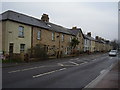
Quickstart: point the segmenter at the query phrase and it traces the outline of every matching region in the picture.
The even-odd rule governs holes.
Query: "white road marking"
[[[71,59],[69,60],[73,60],[75,59]]]
[[[87,63],[89,62],[83,62],[85,63],[81,63],[80,65]]]
[[[21,70],[17,70],[8,72],[9,73],[21,72],[19,71]]]
[[[42,76],[54,73],[55,72],[61,71],[66,69],[67,68],[63,68],[61,69],[52,71],[44,73],[38,75],[34,75],[33,78],[41,77]]]
[[[98,59],[95,59],[91,61],[96,61]]]
[[[34,67],[32,68],[27,68],[20,71],[25,71],[38,68],[39,67]]]
[[[73,59],[69,59],[72,60],[78,60],[80,58],[75,58]]]
[[[78,60],[80,58],[76,58],[73,60]]]
[[[63,66],[65,66],[61,63],[58,63],[58,65]]]
[[[76,65],[80,65],[76,63],[74,63],[76,62],[68,61],[71,63]]]
[[[108,58],[111,59],[113,59],[113,57]]]
[[[29,68],[18,70],[7,72],[9,73],[13,73],[17,72],[30,70],[39,68],[46,67],[44,66],[38,66],[40,67],[35,67]]]

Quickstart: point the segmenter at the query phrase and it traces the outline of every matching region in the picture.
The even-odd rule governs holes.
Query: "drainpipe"
[[[33,25],[31,28],[31,50],[33,47]],[[32,49],[31,52],[30,54],[32,54]]]

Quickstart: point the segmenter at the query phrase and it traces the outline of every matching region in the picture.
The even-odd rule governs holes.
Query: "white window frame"
[[[40,29],[37,33],[37,39],[40,40],[41,38],[41,31]]]
[[[64,35],[63,33],[61,37],[62,41],[64,41]]]
[[[24,27],[23,26],[19,26],[18,31],[18,36],[20,37],[24,37]]]
[[[52,41],[56,40],[55,39],[55,32],[52,32]]]
[[[25,44],[20,44],[20,52],[24,52],[25,50]],[[22,47],[22,45],[23,45],[23,46]]]
[[[72,42],[72,37],[70,37],[70,42]]]

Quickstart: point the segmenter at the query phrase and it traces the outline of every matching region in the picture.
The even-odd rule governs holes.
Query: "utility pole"
[[[60,41],[60,32],[59,34],[59,58],[61,54],[61,52]]]
[[[60,56],[60,32],[59,35],[56,37],[59,39],[58,46],[57,58],[61,57]]]

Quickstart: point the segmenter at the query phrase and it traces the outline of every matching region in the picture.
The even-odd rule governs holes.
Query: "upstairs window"
[[[41,31],[38,31],[37,34],[37,39],[40,40],[41,38]]]
[[[19,26],[18,31],[18,37],[22,37],[23,39],[24,35],[24,27],[23,26]]]
[[[52,41],[56,40],[55,39],[55,32],[52,32]]]
[[[64,35],[62,33],[62,41],[64,41]]]
[[[81,33],[79,33],[79,37],[81,37]]]
[[[70,43],[72,41],[72,37],[70,37]]]

